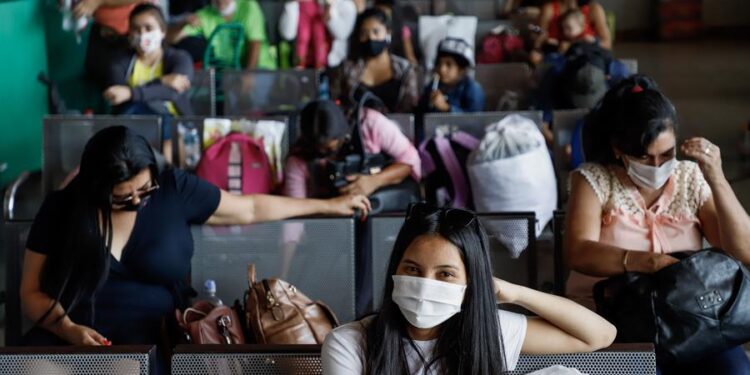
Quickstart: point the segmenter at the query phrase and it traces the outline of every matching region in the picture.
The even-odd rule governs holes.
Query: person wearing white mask
[[[659,90],[655,82],[647,76],[637,75],[622,81],[610,89],[599,104],[585,120],[583,131],[584,153],[587,161],[571,174],[571,187],[565,226],[565,250],[567,262],[572,270],[567,285],[567,296],[588,306],[593,306],[592,287],[600,279],[629,272],[653,273],[679,261],[669,253],[703,249],[704,238],[714,247],[722,249],[745,264],[750,263],[750,219],[737,199],[722,171],[720,148],[704,138],[691,138],[679,144],[677,140],[678,121],[675,107]],[[740,346],[725,352],[703,359],[689,368],[662,370],[663,374],[707,373],[746,374],[750,371],[750,362]],[[678,160],[678,151],[692,161]]]
[[[190,86],[193,75],[192,60],[186,52],[168,47],[163,45],[166,29],[165,19],[160,9],[155,5],[144,3],[134,8],[130,15],[128,38],[131,48],[131,53],[124,55],[113,62],[109,69],[107,89],[103,93],[104,97],[113,107],[113,114],[134,114],[161,115],[163,120],[162,126],[164,143],[163,152],[169,160],[171,156],[170,121],[173,117],[193,114],[189,98],[186,93]]]
[[[337,328],[327,336],[322,349],[322,368],[325,375],[380,374],[497,374],[514,370],[521,353],[540,354],[593,351],[607,346],[614,340],[616,329],[597,314],[566,299],[540,292],[492,277],[489,256],[489,239],[477,216],[471,211],[447,208],[437,208],[425,203],[417,203],[409,208],[406,219],[396,240],[389,264],[382,306],[376,314]],[[536,314],[534,318],[497,309],[498,302],[520,305]]]

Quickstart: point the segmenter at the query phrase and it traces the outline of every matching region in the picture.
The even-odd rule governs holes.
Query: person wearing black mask
[[[350,105],[357,102],[358,96],[365,91],[369,91],[376,95],[384,104],[388,112],[397,113],[411,113],[418,103],[419,91],[415,67],[407,60],[389,52],[389,47],[391,40],[391,20],[383,11],[375,8],[369,8],[358,16],[354,31],[350,37],[349,54],[348,60],[344,63],[333,73],[331,91],[332,97],[341,100],[345,103]]]

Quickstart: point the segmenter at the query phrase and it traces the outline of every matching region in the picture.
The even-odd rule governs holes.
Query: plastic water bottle
[[[206,293],[206,300],[210,303],[215,306],[220,306],[224,303],[216,295],[216,282],[212,279],[206,280],[204,285]]]
[[[183,137],[184,141],[185,155],[185,161],[187,169],[192,169],[196,168],[199,162],[201,157],[201,153],[198,134],[198,130],[194,127],[186,127],[182,128],[182,124],[180,130],[184,130]]]
[[[88,24],[88,19],[85,17],[79,18],[75,18],[72,11],[78,1],[72,0],[63,0],[61,4],[62,20],[62,30],[70,32],[75,32],[76,38],[77,43],[80,44],[81,40],[81,33],[84,31]]]

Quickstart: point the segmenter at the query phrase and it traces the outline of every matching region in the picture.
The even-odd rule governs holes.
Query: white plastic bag
[[[553,165],[543,137],[536,124],[531,120],[519,115],[509,115],[499,122],[488,127],[479,147],[470,154],[467,167],[476,211],[481,213],[535,211],[537,222],[535,235],[539,236],[552,217],[557,205],[557,197],[556,182]],[[502,242],[516,258],[524,250],[522,241],[518,241],[518,235],[501,223],[497,223],[499,227],[495,228],[492,224],[487,227],[488,231]]]

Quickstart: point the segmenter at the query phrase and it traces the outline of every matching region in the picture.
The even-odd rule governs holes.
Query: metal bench
[[[42,167],[43,193],[47,193],[57,189],[64,180],[79,164],[86,143],[97,132],[105,128],[118,125],[125,126],[145,137],[154,149],[161,151],[162,147],[161,117],[157,116],[98,116],[70,115],[45,116],[43,134],[43,154]]]
[[[250,374],[267,375],[284,375],[289,374],[312,375],[322,374],[322,367],[320,359],[320,345],[281,346],[237,345],[231,346],[205,345],[177,346],[172,358],[172,375]],[[524,374],[555,365],[561,365],[577,369],[591,375],[655,375],[656,371],[654,348],[652,344],[615,344],[610,347],[593,353],[580,353],[549,355],[521,355],[514,371],[508,373],[512,375]]]
[[[155,373],[155,346],[121,346],[103,347],[81,346],[60,346],[58,347],[0,347],[0,373],[5,374],[24,375],[57,374],[100,375],[107,374],[120,374],[147,375]]]

